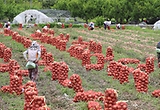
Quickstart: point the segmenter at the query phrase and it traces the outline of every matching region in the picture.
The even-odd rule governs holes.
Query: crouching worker
[[[37,79],[38,73],[38,62],[41,56],[41,50],[39,45],[36,41],[32,41],[31,45],[27,50],[23,52],[23,55],[25,59],[27,62],[26,67],[27,67],[29,72],[29,76],[30,80],[35,81]]]
[[[94,23],[92,22],[90,22],[89,26],[90,30],[93,30],[94,28]]]
[[[121,26],[119,22],[116,26],[116,29],[121,29]]]
[[[160,41],[157,45],[156,49],[158,61],[159,66],[160,68]]]

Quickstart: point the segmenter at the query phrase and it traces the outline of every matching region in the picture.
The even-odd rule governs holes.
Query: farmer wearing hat
[[[25,59],[27,62],[26,67],[27,67],[29,72],[29,76],[30,80],[35,81],[37,79],[38,73],[38,64],[37,64],[41,56],[41,49],[39,45],[36,41],[32,41],[31,45],[27,50],[23,52],[23,55]]]

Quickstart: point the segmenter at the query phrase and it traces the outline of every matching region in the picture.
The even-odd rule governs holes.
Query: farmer
[[[104,22],[104,27],[105,31],[107,27],[109,31],[110,29],[111,21],[109,20],[105,21]]]
[[[10,22],[6,22],[8,23],[4,23],[3,29],[4,28],[10,29]]]
[[[90,22],[89,26],[90,30],[93,30],[94,28],[94,23],[92,22]]]
[[[116,29],[120,29],[121,27],[120,23],[119,22],[116,26]]]
[[[106,31],[107,25],[107,21],[104,21],[104,28]]]
[[[33,64],[31,65],[35,67],[30,68],[28,65],[29,76],[30,80],[35,81],[37,79],[38,73],[38,62],[41,56],[41,49],[39,45],[36,41],[32,41],[31,45],[27,50],[23,52],[23,55],[25,59],[27,62],[27,64]],[[28,54],[28,58],[27,56]]]
[[[157,45],[156,49],[158,61],[159,64],[160,62],[160,41]]]

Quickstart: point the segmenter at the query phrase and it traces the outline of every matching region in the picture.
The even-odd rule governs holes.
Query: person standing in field
[[[30,80],[35,81],[37,79],[38,73],[38,62],[41,56],[41,50],[40,45],[36,42],[38,41],[32,41],[31,45],[27,50],[23,52],[23,55],[25,59],[27,62],[26,67],[27,67],[29,72],[29,76]]]

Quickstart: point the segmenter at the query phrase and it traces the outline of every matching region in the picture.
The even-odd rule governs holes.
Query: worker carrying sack
[[[36,64],[30,61],[28,61],[26,65],[26,68],[31,69],[35,68],[36,66]]]

